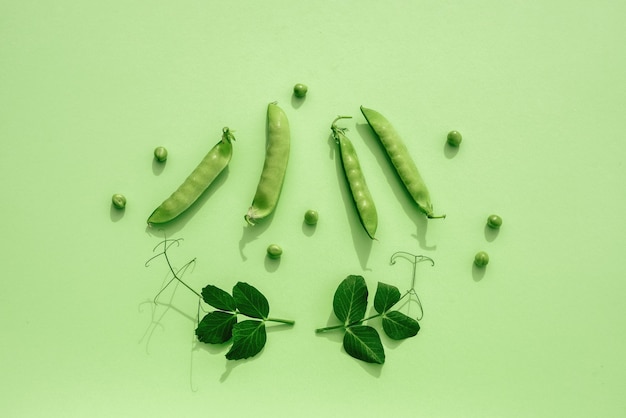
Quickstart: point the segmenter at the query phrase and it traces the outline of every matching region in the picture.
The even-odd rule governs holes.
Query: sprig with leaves
[[[195,333],[200,341],[212,344],[221,344],[233,339],[233,345],[226,354],[226,359],[235,360],[249,358],[259,353],[265,345],[267,337],[265,323],[272,322],[293,325],[295,321],[269,317],[269,303],[263,294],[254,287],[244,282],[238,282],[233,288],[232,295],[213,285],[206,286],[202,291],[202,300],[217,310],[207,313],[199,323]],[[238,315],[242,315],[251,318],[238,323]]]
[[[156,304],[159,296],[170,284],[176,281],[182,284],[199,298],[198,303],[198,323],[195,333],[199,341],[212,344],[223,344],[232,340],[232,346],[226,354],[226,358],[230,360],[245,359],[256,355],[262,350],[266,343],[266,322],[272,322],[290,325],[294,325],[296,321],[269,317],[269,302],[259,290],[245,282],[238,282],[233,288],[232,295],[213,285],[208,285],[199,293],[182,280],[180,273],[185,271],[196,259],[189,261],[183,268],[175,270],[171,262],[167,250],[174,244],[178,245],[182,239],[171,240],[166,238],[154,248],[154,252],[162,246],[162,251],[148,260],[146,266],[154,259],[163,256],[171,273],[172,277],[158,293],[153,300]],[[217,309],[208,313],[200,320],[201,301]],[[238,315],[243,315],[251,319],[238,322]]]
[[[366,362],[382,364],[385,362],[385,353],[378,331],[370,325],[364,325],[364,322],[380,317],[385,335],[394,340],[401,340],[415,336],[420,331],[420,325],[418,321],[423,315],[421,304],[417,298],[421,313],[417,320],[399,311],[391,309],[407,296],[417,296],[415,289],[415,266],[417,262],[427,259],[433,262],[430,258],[422,256],[413,256],[414,269],[411,289],[401,295],[399,289],[395,286],[379,282],[374,298],[374,308],[377,313],[365,318],[368,301],[368,289],[364,278],[359,275],[349,275],[340,284],[336,290],[333,299],[333,310],[335,315],[342,323],[338,325],[315,329],[319,333],[341,329],[345,331],[343,345],[346,352],[353,357]],[[391,260],[391,264],[395,264],[395,257],[402,255],[411,255],[407,253],[395,253]]]

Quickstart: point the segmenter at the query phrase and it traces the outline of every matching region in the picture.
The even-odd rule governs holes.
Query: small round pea
[[[489,260],[489,257],[487,253],[483,251],[480,251],[475,255],[474,264],[479,267],[484,267],[488,264]]]
[[[293,91],[294,91],[294,95],[299,98],[302,98],[306,96],[308,89],[308,87],[306,85],[299,83],[295,85]]]
[[[272,244],[267,247],[267,253],[268,257],[273,259],[277,259],[281,257],[283,251],[281,247],[276,244]]]
[[[127,201],[124,195],[120,194],[114,194],[112,197],[112,203],[115,208],[120,209],[124,209],[126,205]]]
[[[311,209],[306,211],[304,216],[304,220],[307,225],[316,225],[318,221],[319,217],[319,215],[317,211]]]
[[[447,144],[453,147],[458,147],[460,144],[462,140],[462,135],[457,131],[453,130],[448,133],[447,138]]]
[[[487,226],[493,229],[498,229],[501,227],[502,223],[502,219],[500,216],[493,214],[488,217],[487,222]]]
[[[163,162],[167,160],[168,152],[166,148],[161,146],[157,147],[156,147],[154,151],[154,155],[155,159],[159,162]]]

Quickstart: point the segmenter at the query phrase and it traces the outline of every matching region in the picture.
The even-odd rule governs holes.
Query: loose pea
[[[448,133],[447,138],[447,144],[453,147],[458,147],[460,144],[462,140],[462,135],[457,131],[453,130]]]
[[[267,247],[267,253],[268,257],[273,259],[277,259],[281,257],[283,252],[282,248],[278,245],[276,244],[272,244]]]
[[[308,210],[305,212],[304,219],[305,223],[309,225],[316,225],[318,221],[319,217],[319,215],[317,211],[313,210]]]
[[[267,115],[267,141],[264,164],[261,175],[252,204],[244,218],[248,224],[255,225],[257,221],[269,216],[274,210],[279,199],[285,175],[289,157],[290,147],[290,134],[289,123],[285,113],[275,102],[268,104]]]
[[[294,86],[294,95],[299,98],[302,98],[306,96],[308,89],[308,87],[306,85],[299,83]]]
[[[159,162],[164,162],[167,160],[168,152],[166,148],[161,146],[157,147],[156,147],[154,151],[154,155],[155,159]]]
[[[480,267],[484,267],[488,264],[489,260],[489,257],[487,253],[483,251],[479,251],[475,256],[474,262],[476,266]]]
[[[488,217],[487,222],[488,227],[492,228],[493,229],[498,229],[501,227],[502,223],[502,219],[500,216],[493,214]]]
[[[377,111],[361,106],[361,110],[367,122],[376,134],[385,149],[390,160],[403,184],[421,211],[429,218],[445,218],[445,215],[434,215],[429,192],[418,170],[409,153],[407,148],[399,135],[389,121]]]
[[[350,118],[345,116],[339,116],[333,122],[331,126],[333,137],[338,145],[340,155],[345,176],[352,195],[353,200],[362,225],[370,238],[375,240],[375,235],[378,223],[377,211],[372,197],[365,180],[358,157],[352,143],[344,133],[345,129],[336,126],[336,121],[343,118]]]
[[[146,222],[149,224],[159,224],[171,221],[190,207],[211,184],[229,163],[231,159],[233,150],[231,142],[236,139],[228,127],[222,128],[222,138],[206,155],[199,164],[178,188],[156,209],[152,213]]]
[[[120,209],[124,209],[126,205],[127,201],[124,195],[120,194],[114,194],[112,197],[112,203],[115,208]]]

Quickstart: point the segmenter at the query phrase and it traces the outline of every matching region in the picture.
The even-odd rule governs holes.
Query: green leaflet
[[[374,301],[374,306],[375,310],[379,313],[383,313],[387,311],[392,307],[400,300],[401,296],[399,290],[394,286],[379,282],[378,281],[378,285]]]
[[[213,311],[204,316],[204,318],[199,323],[195,333],[199,341],[212,344],[217,344],[224,343],[231,339],[233,332],[233,327],[237,322],[237,316],[234,312]]]
[[[343,343],[344,348],[348,354],[355,358],[371,363],[383,364],[385,360],[385,353],[378,333],[373,327],[362,325],[356,325],[347,328],[344,336]]]
[[[245,320],[245,321],[235,324],[233,331],[233,345],[226,355],[226,359],[233,360],[245,359],[256,355],[262,350],[266,342],[266,330],[264,321],[250,320]]]
[[[236,309],[236,304],[234,298],[229,294],[225,291],[212,285],[207,285],[204,289],[203,287],[201,294],[204,301],[211,306],[221,310],[234,312]]]
[[[382,325],[385,332],[391,339],[398,340],[404,339],[415,336],[419,332],[420,328],[418,321],[398,311],[393,311],[383,314]]]
[[[333,304],[333,310],[338,319],[343,322],[347,326],[363,319],[367,308],[367,304],[368,290],[364,278],[357,275],[350,275],[340,283],[334,295]]]
[[[233,288],[233,297],[239,312],[250,317],[262,319],[267,319],[269,312],[269,305],[267,300],[264,295],[251,285],[239,281]]]

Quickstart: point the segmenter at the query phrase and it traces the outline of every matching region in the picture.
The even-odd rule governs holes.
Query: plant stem
[[[319,328],[315,330],[316,333],[320,333],[332,330],[341,328],[345,328],[345,327],[342,323],[341,325],[331,326],[329,327]]]
[[[347,328],[375,318],[379,317],[383,315],[382,313],[379,313],[358,321],[355,321],[351,323],[346,325],[344,324],[327,327],[319,328],[315,330],[316,333],[320,333],[337,329],[342,328],[346,329]]]
[[[275,318],[267,318],[266,321],[281,323],[289,325],[294,325],[296,321],[283,319]]]

